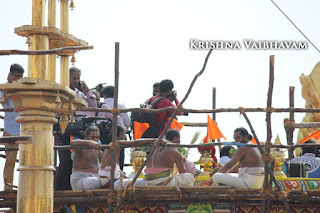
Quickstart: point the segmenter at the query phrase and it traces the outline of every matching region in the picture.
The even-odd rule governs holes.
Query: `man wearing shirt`
[[[5,166],[3,172],[4,186],[4,190],[12,190],[13,177],[15,164],[16,161],[17,151],[6,151],[6,159]],[[14,111],[9,111],[11,112],[5,112],[4,127],[3,137],[4,136],[16,136],[20,135],[20,124],[15,121],[16,117],[20,114]],[[8,75],[7,82],[7,83],[11,83],[23,77],[24,70],[22,66],[18,64],[12,64],[10,68],[10,71]],[[4,109],[9,108],[14,108],[14,106],[12,100],[6,98],[6,100],[5,104],[2,104]],[[7,148],[15,147],[19,146],[15,144],[9,144],[4,146]],[[5,95],[0,90],[0,96]]]
[[[176,97],[176,93],[172,91],[174,87],[173,83],[170,79],[165,79],[160,82],[160,93],[152,98],[150,103],[153,103],[157,98],[161,97],[165,97],[156,104],[154,108],[159,109],[167,107],[174,107],[180,103]],[[159,130],[158,135],[160,135],[167,124],[171,116],[173,111],[170,111],[166,112],[156,113],[156,125]],[[178,115],[182,115],[183,113],[181,112],[176,114]],[[176,105],[175,105],[171,102],[174,100]]]
[[[55,180],[55,190],[72,190],[70,183],[70,176],[72,172],[72,164],[71,154],[70,150],[58,150],[59,158],[59,166],[56,173]],[[97,107],[96,97],[88,88],[85,82],[80,80],[81,72],[80,68],[72,67],[69,70],[70,77],[69,80],[69,87],[76,92],[76,96],[84,99],[88,103],[88,107]],[[75,120],[77,121],[81,120],[85,116],[90,117],[95,116],[95,112],[91,111],[77,111],[76,113]],[[65,135],[59,135],[58,139],[61,143],[65,145],[69,145],[70,141],[70,135],[63,134]]]
[[[313,170],[319,167],[320,165],[320,158],[316,157],[315,158],[315,154],[316,148],[314,147],[303,147],[302,150],[302,156],[297,157],[291,160],[291,162],[304,162],[308,163],[311,167],[311,170]],[[315,142],[314,141],[310,139],[303,144],[315,144]]]

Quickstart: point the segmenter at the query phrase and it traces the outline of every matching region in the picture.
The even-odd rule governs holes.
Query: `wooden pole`
[[[114,107],[112,108],[117,109],[118,107],[118,98],[119,78],[119,49],[120,43],[116,41],[115,46],[115,73],[114,92]],[[111,165],[111,172],[110,189],[109,198],[115,196],[114,185],[115,180],[114,177],[115,170],[116,166],[116,162],[117,150],[112,149],[111,154],[112,154]],[[119,115],[115,112],[113,112],[113,121],[112,134],[112,143],[117,143],[117,115]],[[108,198],[109,206],[109,210],[108,208],[109,213],[112,213],[112,210],[113,202],[110,202]]]
[[[294,127],[293,129],[289,128],[286,128],[287,140],[287,144],[289,145],[293,145],[293,137]],[[295,87],[291,86],[289,90],[289,106],[290,108],[294,108],[294,93]],[[292,110],[289,115],[289,122],[294,123],[294,113]],[[292,149],[288,149],[288,156],[290,160],[293,158],[293,151]]]

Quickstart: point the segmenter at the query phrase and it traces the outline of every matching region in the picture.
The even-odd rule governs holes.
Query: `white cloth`
[[[128,129],[131,125],[131,120],[128,113],[120,113],[120,116],[123,120],[123,122],[126,128]],[[104,100],[104,104],[105,103],[111,107],[112,109],[114,106],[114,98],[105,98]],[[125,105],[121,103],[118,103],[118,108],[122,109],[126,109]]]
[[[104,184],[102,185],[105,185],[109,183],[111,179],[111,166],[107,166],[104,168],[99,170],[99,176],[103,178],[104,180]],[[114,188],[119,190],[121,182],[120,179],[120,170],[119,165],[117,165],[115,171],[114,175],[115,179],[116,179],[114,183]],[[135,181],[134,186],[143,186],[145,185],[145,181],[143,178],[139,178]],[[122,182],[122,188],[126,187],[132,180],[133,179],[123,179]]]
[[[15,111],[11,111],[9,112],[5,112],[4,125],[4,131],[11,135],[16,136],[20,135],[20,124],[15,121],[16,117],[19,116],[19,113]],[[3,109],[14,108],[14,106],[12,100],[6,97],[6,101],[7,100],[5,104],[2,104],[3,108]],[[2,96],[2,92],[0,90],[0,97]]]
[[[230,157],[226,156],[222,156],[219,161],[219,163],[223,166],[231,160]]]
[[[166,186],[194,186],[194,178],[193,174],[189,173],[180,173],[182,174],[174,175],[171,180]],[[156,185],[167,180],[170,176],[165,177],[159,178],[152,180],[146,180],[146,185]]]
[[[89,172],[73,171],[70,177],[70,183],[73,190],[81,190],[98,189],[102,188],[102,185],[99,177],[98,174]]]
[[[264,167],[249,167],[251,168],[245,167],[243,167],[239,169],[239,174],[235,173],[215,173],[212,178],[215,184],[221,184],[231,186],[237,188],[239,188],[260,189],[262,187],[264,179]]]
[[[113,120],[113,114],[108,112],[98,112],[97,116],[99,117],[103,117],[108,118],[112,120]],[[129,131],[128,130],[124,123],[123,119],[122,119],[119,114],[117,117],[117,125],[118,125],[122,126],[125,132]],[[104,103],[101,106],[102,109],[111,109],[111,108],[108,104]],[[97,123],[99,123],[105,120],[97,120]]]
[[[292,159],[291,162],[304,162],[308,163],[311,167],[311,170],[315,170],[314,169],[319,167],[320,165],[320,158],[314,156],[314,154],[310,153],[306,153],[302,156],[300,156]]]

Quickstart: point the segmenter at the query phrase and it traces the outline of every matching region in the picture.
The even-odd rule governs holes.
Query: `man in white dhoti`
[[[145,170],[144,169],[146,183],[147,185],[180,186],[193,186],[194,182],[194,175],[190,173],[187,173],[184,164],[184,160],[182,156],[178,150],[174,147],[166,147],[161,150],[161,148],[157,148],[152,157],[148,163]],[[171,142],[180,143],[180,135],[178,131],[174,129],[169,129],[166,135],[166,139]],[[178,173],[176,175],[173,171],[174,163],[178,169]]]
[[[249,147],[239,147],[234,157],[213,175],[213,177],[209,180],[208,184],[212,184],[212,182],[218,185],[228,185],[237,188],[261,189],[264,179],[264,171],[263,162],[261,158],[261,154],[257,148]],[[234,136],[235,142],[241,142],[239,143],[250,144],[249,139],[251,136],[245,128],[237,128],[234,132]],[[238,166],[238,161],[240,166],[239,173],[227,173],[235,167]]]

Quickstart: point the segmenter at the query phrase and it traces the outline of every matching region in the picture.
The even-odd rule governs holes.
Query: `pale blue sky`
[[[76,9],[70,12],[70,34],[87,41],[94,46],[93,50],[82,51],[76,54],[76,66],[82,69],[82,78],[91,87],[103,82],[114,85],[114,42],[120,41],[120,77],[119,100],[129,107],[136,107],[152,94],[152,83],[168,78],[173,80],[180,100],[183,98],[194,76],[201,69],[207,50],[189,50],[189,39],[214,40],[234,40],[242,43],[243,39],[264,40],[284,40],[307,41],[270,1],[245,0],[209,1],[136,1],[75,1]],[[269,55],[275,55],[275,79],[273,95],[273,107],[289,107],[289,86],[295,86],[295,107],[304,107],[299,77],[302,73],[309,74],[319,60],[319,53],[309,44],[309,50],[245,50],[216,50],[212,53],[206,70],[196,83],[184,107],[198,109],[210,109],[212,105],[212,87],[217,87],[217,108],[256,107],[265,107],[267,98],[269,67]],[[27,49],[25,39],[14,34],[14,27],[31,24],[31,0],[12,0],[5,3],[0,9],[1,22],[0,49]],[[316,46],[320,48],[320,31],[318,27],[320,1],[316,0],[277,0],[276,2],[282,9],[311,40]],[[240,126],[248,127],[244,119],[237,113],[219,113],[217,119],[220,129],[229,141],[233,140],[233,130]],[[0,56],[0,77],[4,83],[11,63],[19,63],[27,70],[27,56]],[[248,113],[260,141],[266,140],[265,113]],[[286,143],[283,120],[289,113],[272,114],[272,122],[273,140],[279,133],[282,143]],[[188,128],[182,130],[182,143],[189,143],[194,132],[201,130],[201,138],[205,136],[206,128]],[[206,114],[191,114],[187,117],[183,117],[179,121],[206,122]],[[200,156],[195,152],[191,152],[193,160],[197,160]],[[300,122],[303,114],[296,114],[296,122]],[[0,171],[2,173],[2,159]]]

